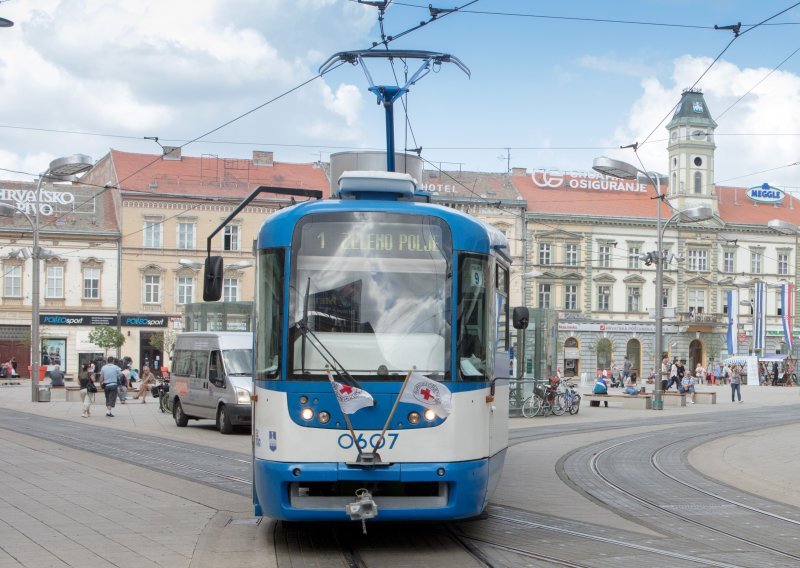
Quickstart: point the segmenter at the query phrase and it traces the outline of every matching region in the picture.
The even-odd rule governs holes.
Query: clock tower
[[[719,212],[714,182],[714,153],[716,146],[714,142],[714,130],[718,126],[711,116],[702,93],[699,89],[688,89],[683,91],[681,99],[671,120],[666,127],[669,133],[668,153],[669,157],[669,184],[668,197],[673,207],[679,210],[704,205],[711,206],[716,216]]]

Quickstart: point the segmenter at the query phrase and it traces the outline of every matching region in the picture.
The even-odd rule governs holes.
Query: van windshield
[[[224,364],[228,374],[232,376],[252,376],[252,349],[232,349],[230,350],[223,350],[223,356]]]

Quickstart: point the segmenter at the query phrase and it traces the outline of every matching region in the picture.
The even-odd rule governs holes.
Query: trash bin
[[[42,385],[38,387],[38,402],[51,402],[51,390],[50,385]]]

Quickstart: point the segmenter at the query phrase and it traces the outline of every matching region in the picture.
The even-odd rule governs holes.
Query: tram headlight
[[[434,411],[430,409],[426,409],[424,413],[424,417],[426,421],[431,422],[435,420],[436,419],[436,415]]]
[[[301,418],[307,421],[309,421],[313,419],[314,415],[314,411],[310,408],[305,407],[301,411]]]
[[[238,404],[249,404],[251,399],[251,393],[246,389],[237,387],[235,390]]]
[[[330,413],[326,411],[320,411],[318,415],[318,421],[323,424],[326,424],[330,419]]]
[[[420,420],[420,416],[418,412],[414,411],[413,411],[408,414],[408,422],[413,425],[418,424]]]

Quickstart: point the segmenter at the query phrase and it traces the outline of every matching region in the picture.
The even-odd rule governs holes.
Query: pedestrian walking
[[[772,386],[776,386],[778,385],[779,373],[779,365],[777,361],[773,361],[772,380]]]
[[[121,404],[126,404],[127,391],[130,386],[130,381],[131,375],[129,367],[125,367],[120,373],[118,379],[118,394],[119,400]]]
[[[706,370],[699,361],[695,370],[695,376],[697,383],[701,384],[705,384]]]
[[[114,417],[112,411],[116,404],[118,384],[119,376],[121,372],[120,368],[114,363],[114,357],[108,357],[107,362],[101,369],[100,372],[102,379],[106,402],[107,411],[105,416],[109,417]]]
[[[149,391],[151,387],[156,381],[155,377],[150,370],[148,366],[143,367],[140,379],[141,381],[138,392],[133,398],[135,400],[141,398],[143,403],[147,402],[146,401],[146,396]]]
[[[678,364],[678,360],[676,356],[671,364],[670,369],[669,381],[667,385],[663,390],[666,391],[675,383],[677,389],[680,382],[680,379],[678,375],[679,371]]]
[[[735,402],[738,396],[738,402],[742,403],[741,396],[741,372],[739,366],[735,365],[731,371],[731,375],[730,382],[732,394],[732,402]]]
[[[623,379],[626,383],[630,376],[632,367],[632,363],[631,362],[626,355],[624,358],[623,371]]]
[[[661,390],[666,392],[668,384],[670,375],[670,365],[669,360],[667,354],[662,358],[660,375],[661,385]]]
[[[82,417],[86,418],[90,417],[91,411],[91,406],[94,402],[95,396],[97,389],[93,380],[93,374],[91,370],[91,364],[83,364],[78,376],[79,380],[80,393],[82,404]]]

